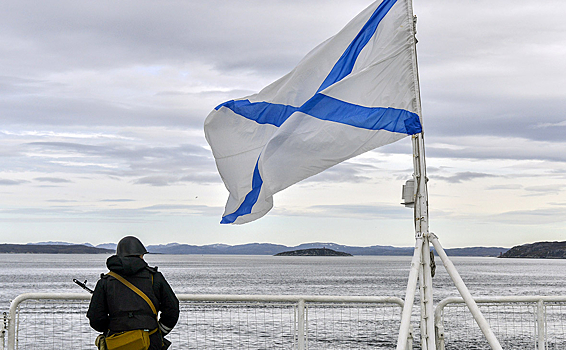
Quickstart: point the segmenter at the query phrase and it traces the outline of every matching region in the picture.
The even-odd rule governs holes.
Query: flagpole
[[[424,141],[422,133],[413,136],[414,171],[415,189],[415,202],[414,213],[415,235],[416,239],[422,239],[423,245],[421,252],[421,272],[419,275],[419,279],[421,302],[421,344],[423,350],[436,350],[435,337],[433,301],[433,294],[430,251],[428,214],[428,197],[426,171],[426,166],[424,154]]]
[[[421,350],[436,350],[432,285],[431,262],[430,243],[432,243],[443,264],[469,309],[492,349],[501,349],[501,346],[495,336],[456,269],[444,251],[436,235],[429,232],[428,199],[424,139],[424,131],[419,134],[413,135],[412,139],[414,162],[414,211],[415,237],[419,245],[422,240],[421,259],[421,267],[419,274],[421,297]],[[408,10],[413,19],[412,31],[414,42],[412,46],[413,58],[414,85],[416,90],[416,110],[422,122],[422,115],[416,46],[416,17],[413,13],[412,0],[408,0]],[[413,302],[413,298],[409,298],[409,288],[405,302]],[[405,346],[399,346],[401,340],[399,337],[397,349],[405,349]],[[400,328],[400,334],[405,332]],[[409,279],[409,286],[413,283]],[[418,253],[415,248],[415,255]]]
[[[415,236],[417,240],[422,239],[423,245],[421,252],[421,269],[422,273],[419,273],[419,279],[421,302],[421,346],[423,350],[436,350],[435,335],[432,280],[430,252],[429,232],[428,197],[425,154],[424,137],[424,131],[418,134],[412,136],[414,175],[414,214]],[[413,40],[412,51],[412,63],[415,91],[415,109],[422,123],[422,108],[421,103],[416,44],[417,43],[416,34],[416,16],[414,16],[412,0],[407,0],[408,15],[414,20],[411,27]]]

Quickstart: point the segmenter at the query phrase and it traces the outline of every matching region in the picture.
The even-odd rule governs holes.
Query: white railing
[[[534,349],[539,350],[566,349],[566,296],[508,296],[506,297],[495,297],[475,298],[475,300],[504,349]],[[475,349],[490,349],[465,305],[462,298],[448,298],[441,301],[437,306],[435,312],[435,317],[437,344],[438,350],[462,349],[466,348],[464,344],[474,343]]]
[[[393,348],[396,341],[403,304],[402,299],[394,297],[237,295],[190,295],[179,295],[181,314],[178,324],[168,338],[173,344],[170,349],[311,349],[352,349]],[[93,341],[97,334],[89,326],[86,314],[90,294],[43,294],[31,293],[18,296],[12,303],[8,317],[7,349],[93,349]],[[408,343],[412,349],[412,337],[408,336]]]
[[[392,297],[224,295],[186,295],[179,295],[181,314],[178,324],[168,338],[174,343],[170,349],[291,349],[308,350],[395,348],[403,302],[400,298]],[[90,328],[86,316],[90,295],[85,293],[57,294],[33,294],[21,294],[12,303],[8,314],[3,313],[0,337],[1,349],[92,349],[97,333]],[[537,296],[512,296],[506,297],[475,298],[475,300],[504,349],[566,350],[566,296],[547,297]],[[437,346],[439,350],[466,349],[472,343],[477,350],[490,348],[461,298],[447,298],[437,305],[435,315]],[[412,349],[412,335],[409,333],[407,349]]]

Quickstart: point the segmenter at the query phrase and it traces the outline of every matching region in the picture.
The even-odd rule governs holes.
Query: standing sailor
[[[132,236],[128,236],[121,239],[117,246],[116,254],[108,258],[106,263],[110,273],[101,275],[101,279],[97,283],[87,313],[92,328],[109,336],[123,332],[135,330],[141,330],[148,331],[150,343],[149,350],[158,350],[163,348],[163,336],[169,333],[176,324],[179,316],[179,302],[173,291],[161,273],[157,271],[157,267],[149,267],[142,257],[148,252],[140,240]],[[128,286],[128,282],[135,288]],[[160,312],[159,320],[156,316]]]

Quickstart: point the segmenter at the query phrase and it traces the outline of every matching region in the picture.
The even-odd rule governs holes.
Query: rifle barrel
[[[86,286],[86,279],[84,283],[79,281],[80,280],[74,279],[73,278],[73,282],[80,286],[80,287],[84,289],[90,293],[93,294],[94,291],[90,289],[90,288]]]

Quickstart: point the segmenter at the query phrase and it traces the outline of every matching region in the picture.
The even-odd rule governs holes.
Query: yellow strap
[[[121,276],[114,272],[111,271],[107,274],[115,278],[121,282],[132,290],[141,297],[148,303],[152,310],[155,316],[157,316],[157,312],[155,307],[151,300],[147,297],[148,296],[135,286]]]

